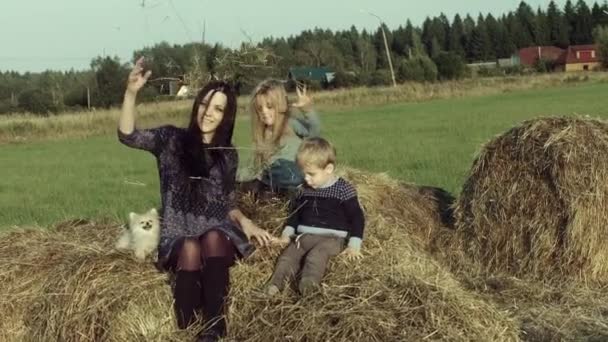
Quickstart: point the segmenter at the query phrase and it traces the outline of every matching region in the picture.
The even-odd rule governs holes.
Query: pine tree
[[[471,16],[467,14],[467,15],[463,21],[463,31],[464,33],[463,37],[462,44],[465,50],[465,57],[468,61],[469,60],[471,55],[470,48],[473,31],[476,27],[476,23],[475,22]]]
[[[577,18],[576,12],[571,0],[567,0],[564,9],[564,18],[567,25],[568,39],[571,45],[576,43],[574,31],[576,26]]]
[[[592,21],[592,26],[594,27],[598,25],[603,25],[604,14],[602,10],[600,5],[596,2],[595,1],[591,11]]]
[[[409,46],[408,42],[409,38],[407,35],[406,29],[400,25],[393,33],[393,44],[391,48],[394,53],[400,56],[407,56],[407,50]]]
[[[536,14],[535,37],[535,41],[536,45],[543,46],[549,45],[551,40],[550,39],[550,30],[549,25],[548,18],[547,14],[543,12],[539,7]]]
[[[439,27],[437,28],[439,32],[441,32],[442,37],[439,40],[439,41],[441,45],[441,50],[446,52],[449,48],[449,44],[450,34],[451,29],[449,20],[444,13],[441,13],[438,19],[437,24]]]
[[[578,0],[576,7],[576,23],[574,26],[574,40],[576,44],[590,44],[593,40],[593,36],[592,32],[593,28],[593,19],[591,15],[591,12],[584,0]]]
[[[406,50],[404,54],[408,57],[411,55],[412,47],[413,49],[414,44],[413,40],[414,28],[410,20],[408,19],[406,23],[405,31],[405,35],[407,40]]]
[[[477,26],[473,29],[469,43],[468,48],[469,56],[469,60],[474,61],[487,61],[490,57],[490,42],[485,22],[481,13],[478,18]]]
[[[463,23],[460,16],[457,13],[454,18],[450,32],[450,36],[449,41],[448,50],[456,53],[464,58],[466,56],[465,52],[464,43],[465,36],[464,35],[464,30]]]
[[[488,59],[496,59],[499,55],[499,46],[503,44],[501,40],[499,22],[490,14],[488,14],[485,19],[485,24],[487,31],[489,45],[488,48]]]
[[[519,6],[516,13],[516,17],[520,28],[517,36],[514,37],[516,45],[520,48],[524,47],[533,46],[535,42],[536,32],[536,22],[534,13],[532,9],[529,5],[522,1]]]
[[[497,46],[497,58],[505,58],[509,57],[514,53],[515,53],[517,49],[512,39],[509,31],[507,27],[507,17],[503,15],[503,16],[499,21],[499,29],[498,33],[499,37],[498,41],[500,42]]]
[[[569,40],[568,29],[568,25],[565,18],[553,0],[548,4],[547,14],[547,18],[549,30],[549,40],[551,45],[558,46],[562,48],[566,48],[570,44]]]
[[[432,41],[434,36],[433,31],[433,23],[432,21],[428,16],[423,23],[422,27],[422,31],[421,40],[427,54],[431,54],[432,45]]]

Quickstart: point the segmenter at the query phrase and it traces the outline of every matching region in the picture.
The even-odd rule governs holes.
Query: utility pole
[[[361,11],[370,15],[378,19],[380,23],[380,27],[382,32],[384,43],[386,53],[392,78],[393,86],[396,87],[397,85],[393,68],[392,60],[384,28],[384,23],[382,19],[377,15],[373,13],[361,10]]]
[[[90,92],[90,88],[87,84],[86,88],[87,90],[87,105],[89,112],[91,109],[91,105]]]

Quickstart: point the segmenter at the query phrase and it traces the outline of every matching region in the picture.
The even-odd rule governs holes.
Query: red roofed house
[[[574,46],[569,46],[565,55],[565,71],[575,71],[592,70],[600,66],[600,62],[597,50],[599,48],[595,45],[572,45]]]
[[[540,59],[552,62],[556,70],[575,71],[592,70],[600,66],[596,45],[571,45],[566,50],[553,46],[538,46],[519,49],[518,55],[521,65],[528,67],[534,67],[534,64]]]
[[[518,54],[519,56],[520,64],[527,67],[534,67],[534,64],[539,60],[544,60],[552,62],[557,66],[564,63],[559,63],[560,58],[564,55],[565,50],[558,47],[552,46],[534,46],[520,49]]]

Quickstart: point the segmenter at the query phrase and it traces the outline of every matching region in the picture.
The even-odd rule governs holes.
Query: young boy
[[[286,280],[295,276],[302,265],[300,282],[298,288],[301,293],[305,294],[319,285],[324,274],[329,259],[341,252],[347,239],[349,243],[343,253],[350,259],[357,259],[361,257],[360,251],[364,227],[364,215],[358,201],[356,190],[345,180],[334,175],[336,154],[334,147],[323,138],[310,138],[303,141],[297,152],[296,161],[304,176],[306,184],[292,203],[290,215],[281,237],[282,243],[290,243],[279,258],[274,272],[266,289],[267,294],[274,295],[281,291]]]

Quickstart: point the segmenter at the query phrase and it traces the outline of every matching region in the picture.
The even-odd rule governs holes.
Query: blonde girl
[[[270,79],[260,83],[253,92],[250,106],[253,143],[254,147],[253,170],[248,177],[241,177],[245,190],[250,190],[255,192],[268,191],[286,193],[303,183],[303,176],[296,164],[295,159],[297,151],[303,139],[320,136],[320,122],[318,114],[313,110],[312,99],[307,95],[306,88],[302,86],[296,86],[297,99],[295,103],[289,104],[287,94],[282,81]]]

